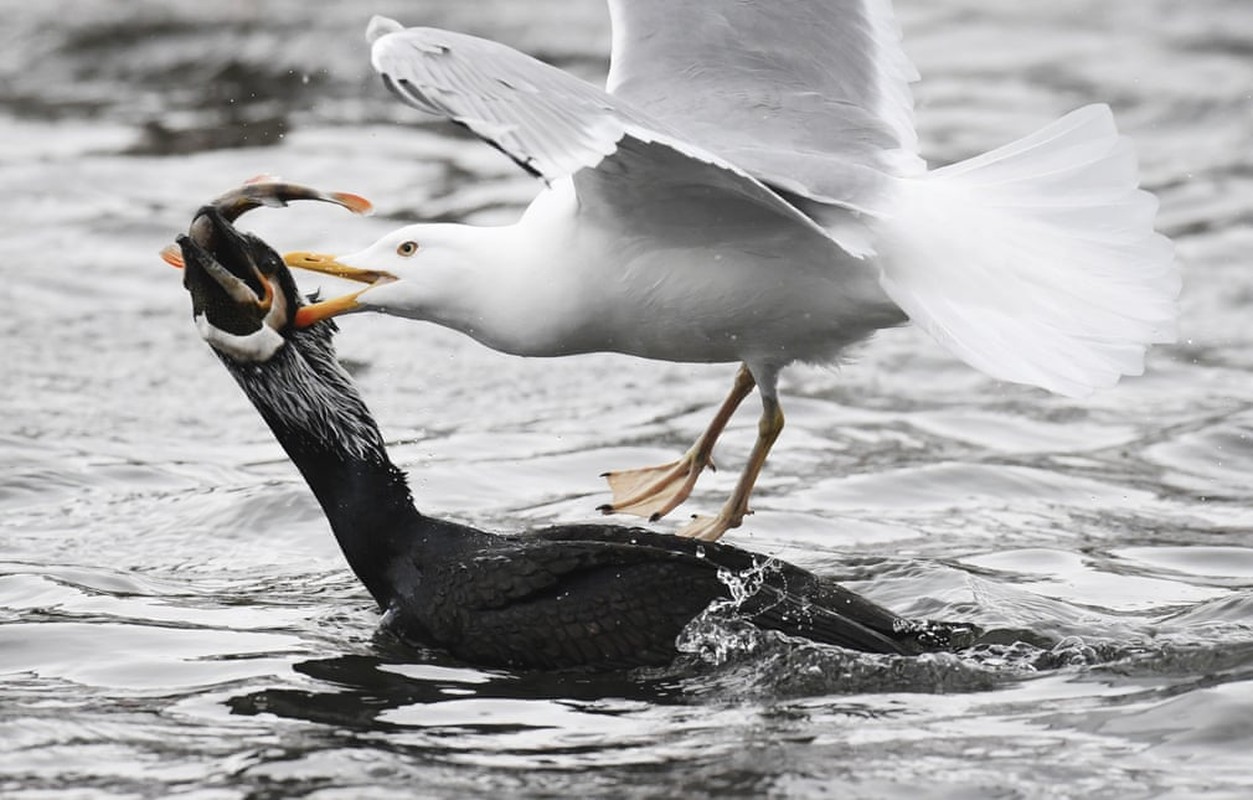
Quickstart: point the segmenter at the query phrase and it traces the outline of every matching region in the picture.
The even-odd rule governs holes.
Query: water
[[[686,655],[665,671],[597,676],[531,675],[479,670],[375,638],[376,613],[346,568],[312,499],[237,389],[195,334],[179,279],[155,257],[201,201],[258,172],[371,196],[382,212],[368,222],[311,204],[248,218],[277,248],[345,251],[410,217],[507,219],[536,187],[500,156],[443,128],[394,125],[412,117],[370,77],[360,32],[372,12],[499,37],[593,79],[603,74],[609,29],[600,0],[529,3],[229,3],[0,0],[0,300],[4,383],[0,429],[0,795],[14,798],[535,796],[1248,797],[1253,786],[1253,272],[1253,8],[1241,0],[1058,0],[1045,4],[898,0],[909,51],[924,73],[918,119],[926,155],[941,163],[1002,143],[1084,103],[1108,99],[1139,146],[1147,184],[1162,197],[1161,227],[1176,239],[1186,275],[1181,343],[1153,351],[1148,376],[1079,402],[985,380],[909,329],[882,334],[841,371],[793,370],[783,383],[789,425],[762,481],[755,514],[730,540],[828,574],[905,614],[960,618],[1035,635],[970,653],[910,660],[859,655],[769,637],[713,614],[685,634]],[[596,518],[603,469],[658,462],[690,444],[730,382],[731,368],[656,364],[605,356],[534,362],[501,356],[432,326],[354,317],[338,341],[424,509],[496,530]],[[752,441],[753,414],[737,417],[718,454],[725,470],[705,481],[690,505],[708,511],[724,496]]]

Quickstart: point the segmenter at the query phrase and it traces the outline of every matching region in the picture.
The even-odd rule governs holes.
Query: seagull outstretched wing
[[[771,0],[762,3],[738,0],[608,0],[613,23],[613,50],[607,90],[767,183],[812,200],[873,212],[882,211],[886,176],[919,173],[924,169],[913,124],[913,102],[909,84],[919,77],[903,51],[891,0]]]
[[[524,169],[550,183],[575,174],[580,201],[595,203],[600,200],[617,208],[624,204],[648,205],[676,196],[690,197],[695,193],[745,203],[829,241],[827,232],[751,174],[699,144],[689,141],[672,128],[627,101],[504,45],[468,35],[431,28],[402,28],[392,21],[377,18],[371,23],[372,63],[390,89],[411,106],[458,123],[509,156]]]

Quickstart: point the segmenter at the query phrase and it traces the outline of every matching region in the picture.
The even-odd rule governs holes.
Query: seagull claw
[[[701,515],[693,515],[691,520],[675,533],[679,536],[710,542],[718,541],[728,530],[740,526],[741,520],[737,519],[730,519],[725,513],[721,512],[715,516]]]
[[[628,513],[648,518],[650,522],[656,522],[679,506],[689,497],[701,472],[709,461],[699,458],[692,450],[678,460],[664,465],[631,470],[613,471],[604,474],[613,494],[613,503],[606,506],[610,509],[604,513]]]

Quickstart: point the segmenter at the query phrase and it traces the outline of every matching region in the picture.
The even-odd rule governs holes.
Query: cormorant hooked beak
[[[280,332],[291,323],[291,311],[300,302],[295,287],[278,254],[256,237],[237,231],[216,206],[207,206],[198,213],[187,234],[178,237],[179,256],[184,266],[184,284],[192,298],[194,316],[198,322],[234,336],[250,336],[264,327]]]
[[[195,318],[214,330],[237,336],[249,336],[267,327],[274,333],[292,325],[303,328],[352,308],[356,295],[305,306],[281,257],[257,237],[237,231],[232,224],[243,213],[262,206],[282,207],[294,200],[315,200],[337,204],[356,214],[367,215],[373,211],[369,201],[352,193],[323,191],[261,175],[220,196],[198,212],[186,236],[179,237],[177,245],[166,246],[159,255],[172,266],[188,270],[184,282],[192,296]],[[393,280],[394,276],[370,272],[370,283]]]

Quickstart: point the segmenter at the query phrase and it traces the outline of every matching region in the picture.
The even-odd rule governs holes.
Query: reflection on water
[[[911,329],[886,332],[840,371],[796,370],[784,377],[790,421],[738,544],[814,568],[909,616],[964,619],[996,632],[973,649],[917,659],[856,655],[753,630],[714,614],[687,631],[684,656],[665,670],[595,676],[485,672],[375,636],[376,613],[345,567],[315,504],[254,413],[192,330],[180,281],[155,258],[200,201],[258,172],[371,196],[380,217],[364,221],[318,206],[259,212],[248,221],[279,249],[347,250],[368,242],[403,218],[507,220],[536,188],[503,157],[436,126],[397,126],[414,118],[370,77],[360,32],[372,12],[499,37],[593,79],[603,72],[609,31],[601,0],[490,3],[384,0],[371,4],[132,2],[1,2],[0,86],[1,346],[6,373],[0,448],[0,795],[99,797],[711,796],[1042,797],[1248,796],[1253,729],[1253,288],[1247,257],[1253,244],[1252,11],[1242,0],[1071,0],[1001,8],[969,0],[897,0],[910,52],[921,68],[919,128],[928,157],[943,163],[1006,141],[1084,103],[1108,99],[1136,144],[1185,268],[1182,342],[1153,351],[1149,375],[1080,402],[993,383],[953,361]],[[728,368],[644,363],[602,355],[543,362],[508,358],[429,326],[353,317],[338,340],[424,510],[498,530],[595,518],[603,470],[670,458],[697,434],[728,379]],[[718,456],[729,468],[746,458],[755,422],[748,413],[733,423]],[[708,509],[728,492],[736,468],[703,482],[692,505]]]

